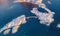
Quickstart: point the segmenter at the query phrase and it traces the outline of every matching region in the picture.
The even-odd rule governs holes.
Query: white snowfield
[[[60,28],[60,23],[55,27]]]
[[[12,27],[12,32],[13,34],[17,32],[19,27],[21,26],[19,25],[26,23],[26,19],[25,15],[22,15],[20,16],[15,19],[14,19],[10,22],[0,29],[0,33],[2,33],[4,30],[4,34],[10,33],[9,32],[11,29]]]
[[[45,9],[49,12],[47,13],[39,12],[37,8],[33,8],[31,11],[31,13],[35,14],[38,18],[39,19],[41,24],[44,24],[48,26],[54,21],[54,18],[53,17],[55,13],[50,11],[51,10]]]
[[[37,8],[34,8],[31,10],[31,13],[35,14],[38,18],[39,19],[41,24],[44,24],[48,26],[54,21],[54,18],[53,17],[54,17],[55,12],[53,12],[52,11],[48,9],[44,3],[42,3],[42,0],[40,1],[40,3],[37,2],[38,3],[38,5],[40,8],[43,8],[44,10],[48,11],[45,13],[39,11],[39,12]],[[47,13],[48,12],[48,13]]]
[[[27,2],[31,3],[36,4],[42,3],[43,0],[16,0],[12,2],[15,2],[13,3],[20,2]]]

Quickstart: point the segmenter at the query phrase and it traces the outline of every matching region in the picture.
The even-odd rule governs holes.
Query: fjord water
[[[57,24],[60,23],[60,14],[59,16],[60,12],[60,3],[59,5],[60,1],[60,0],[51,0],[51,3],[53,4],[47,4],[46,0],[42,1],[47,5],[48,8],[54,12],[55,12],[54,19],[56,20],[52,23],[51,24],[49,27],[45,25],[40,24],[38,19],[33,18],[29,19],[27,19],[27,23],[26,23],[22,25],[21,26],[18,31],[17,33],[13,34],[11,34],[11,32],[7,35],[5,36],[60,36],[60,29],[56,28]],[[27,16],[27,17],[30,16],[36,16],[29,11],[32,9],[28,9],[28,8],[32,8],[32,5],[28,5],[30,6],[27,8],[26,8],[19,3],[15,3],[15,4],[10,5],[14,7],[13,8],[1,11],[0,14],[0,28],[1,28],[5,25],[11,21],[13,20],[11,19],[14,19],[21,15],[23,15],[23,14]],[[38,7],[39,11],[43,11],[44,10]],[[0,36],[4,36],[1,32]],[[2,14],[2,12],[3,12],[3,13]]]

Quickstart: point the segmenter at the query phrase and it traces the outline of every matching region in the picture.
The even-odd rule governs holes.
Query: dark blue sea
[[[52,11],[55,12],[54,19],[55,19],[53,23],[52,22],[50,26],[48,26],[40,24],[38,19],[33,18],[27,19],[27,23],[24,24],[20,26],[20,27],[17,33],[13,34],[11,32],[7,35],[3,35],[3,33],[0,33],[0,36],[60,36],[60,29],[56,27],[60,22],[60,0],[51,0],[51,4],[47,4],[47,0],[44,0],[43,3],[45,3],[47,7],[48,8]],[[19,16],[24,15],[28,16],[26,17],[31,16],[36,16],[29,11],[33,9],[31,9],[32,7],[32,5],[28,5],[30,6],[27,8],[22,5],[19,3],[15,3],[9,6],[13,6],[13,8],[7,9],[5,10],[6,9],[1,10],[3,9],[0,9],[0,28],[1,28],[8,23]],[[40,9],[37,5],[37,7],[39,11],[43,11],[44,13],[45,10],[41,8]]]

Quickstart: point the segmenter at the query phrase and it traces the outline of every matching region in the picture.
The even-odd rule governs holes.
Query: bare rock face
[[[33,4],[28,2],[20,2],[24,7],[28,9],[28,8],[32,8],[37,7],[37,4]]]

